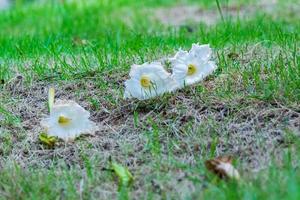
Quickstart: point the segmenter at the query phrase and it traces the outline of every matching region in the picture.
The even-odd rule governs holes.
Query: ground
[[[300,27],[299,2],[291,0],[281,1],[220,1],[218,6],[218,1],[174,0],[159,1],[155,0],[140,1],[128,0],[100,1],[62,1],[18,3],[10,10],[0,11],[0,77],[1,81],[0,118],[0,199],[213,199],[300,199],[299,151],[300,147],[300,74],[299,33]],[[180,48],[189,49],[192,43],[210,44],[214,52],[213,57],[219,67],[213,74],[200,83],[154,99],[143,101],[123,99],[124,85],[131,65],[158,60],[164,62]],[[56,99],[72,99],[91,112],[91,118],[99,128],[95,135],[83,136],[70,143],[59,142],[54,148],[48,148],[39,141],[38,137],[41,132],[40,120],[48,115],[47,102],[48,87],[56,88]],[[205,160],[222,155],[232,155],[235,159],[234,165],[240,172],[242,180],[235,182],[219,180],[204,168]],[[118,180],[109,168],[110,158],[126,167],[135,177],[125,196],[118,188]]]

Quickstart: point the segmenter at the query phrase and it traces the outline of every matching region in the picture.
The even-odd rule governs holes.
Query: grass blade
[[[221,7],[219,0],[216,0],[217,5],[219,13],[223,22],[224,22],[224,18]]]

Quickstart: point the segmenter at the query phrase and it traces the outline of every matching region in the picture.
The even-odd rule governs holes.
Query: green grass
[[[172,168],[164,169],[166,166],[170,167],[170,163],[159,162],[157,159],[154,161],[159,163],[159,166],[151,165],[151,174],[147,173],[143,174],[133,174],[136,176],[143,176],[142,186],[137,185],[128,188],[129,193],[136,189],[142,189],[142,194],[137,193],[140,198],[154,198],[158,196],[169,199],[179,198],[188,199],[283,199],[298,199],[300,194],[299,191],[299,182],[300,174],[298,169],[292,165],[286,154],[286,159],[281,166],[272,166],[250,176],[248,176],[238,182],[233,181],[229,182],[217,180],[215,177],[204,169],[203,162],[199,160],[194,166],[185,165],[179,162],[172,162]],[[85,163],[82,169],[75,166],[70,168],[51,166],[47,169],[23,169],[19,166],[15,166],[1,171],[1,199],[54,199],[59,196],[64,199],[76,199],[80,198],[85,199],[110,198],[118,198],[118,186],[111,171],[105,171],[98,168],[96,163],[90,164]],[[175,180],[172,174],[173,170],[179,170],[185,173],[187,179],[193,183],[193,190],[183,190],[183,193],[169,188],[173,185],[169,183]],[[157,182],[155,186],[151,185],[153,178]],[[178,182],[179,186],[184,187],[184,183]]]
[[[300,15],[287,8],[297,1],[279,1],[279,10],[273,15],[259,11],[248,19],[220,21],[211,26],[192,22],[180,27],[166,27],[145,10],[180,5],[195,5],[219,14],[216,2],[205,0],[161,1],[157,0],[137,1],[132,0],[90,1],[66,3],[59,1],[19,3],[12,9],[0,13],[0,77],[1,82],[0,117],[0,199],[68,199],[205,199],[300,199],[300,186],[299,158],[298,154],[300,145],[297,123],[300,109],[300,61],[299,46]],[[209,43],[214,50],[219,69],[201,84],[156,99],[143,102],[122,100],[123,83],[132,64],[147,62],[173,55],[181,47],[188,50],[193,42]],[[107,129],[91,139],[82,137],[70,144],[60,144],[53,150],[47,149],[37,141],[39,121],[47,112],[45,88],[53,84],[61,97],[74,99],[91,110],[92,118]],[[221,154],[233,154],[237,156],[236,165],[243,176],[240,182],[228,182],[219,180],[205,169],[203,161]],[[109,168],[110,156],[129,168],[135,179],[133,185],[126,191],[118,190],[118,181]],[[243,7],[259,1],[220,1],[221,7],[237,5]],[[278,130],[282,138],[276,141]],[[291,123],[296,124],[296,130],[291,127]],[[260,165],[249,166],[257,161]]]

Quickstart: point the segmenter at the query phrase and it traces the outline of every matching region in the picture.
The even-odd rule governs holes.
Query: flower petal
[[[207,61],[211,58],[212,52],[212,51],[208,44],[206,45],[192,44],[192,47],[190,51],[190,54],[198,58],[204,60],[202,61]]]

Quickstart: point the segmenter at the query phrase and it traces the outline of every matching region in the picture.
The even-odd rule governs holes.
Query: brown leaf
[[[210,171],[218,176],[222,179],[232,179],[239,180],[240,176],[238,171],[236,170],[232,164],[232,157],[230,156],[221,156],[214,159],[208,160],[205,163],[206,168]]]
[[[73,37],[72,41],[74,46],[84,46],[88,44],[88,40],[84,39],[82,39],[79,37]]]

